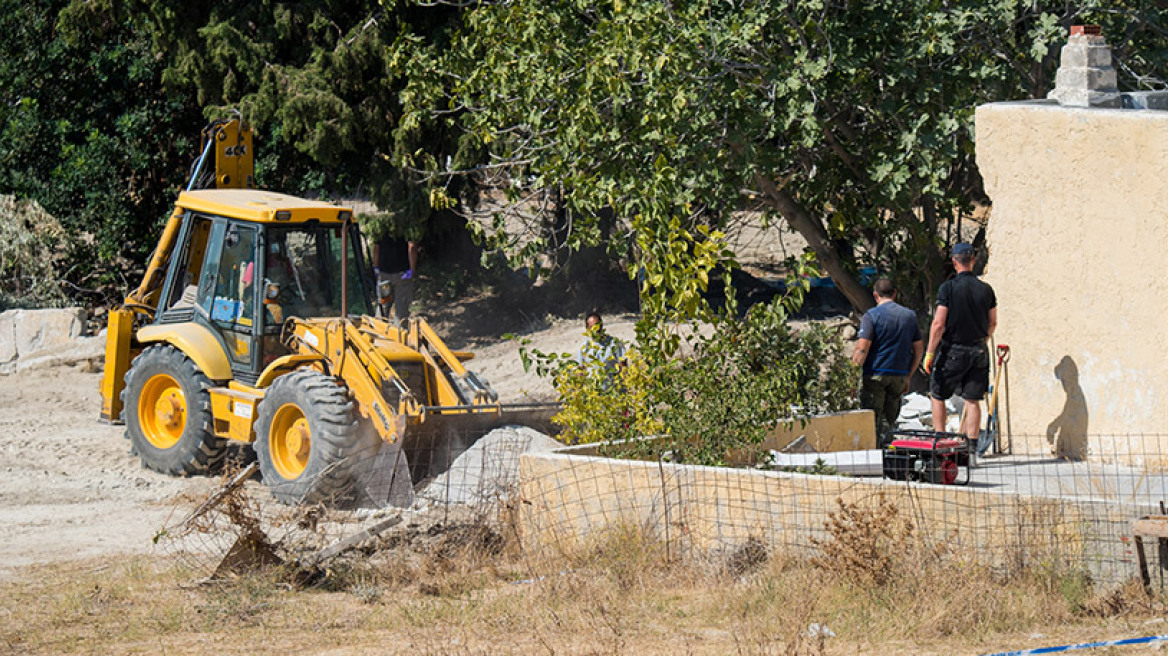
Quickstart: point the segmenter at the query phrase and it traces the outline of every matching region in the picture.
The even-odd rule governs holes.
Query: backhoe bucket
[[[399,445],[381,442],[376,456],[361,464],[356,481],[357,506],[379,508],[388,506],[406,508],[412,506],[415,500],[413,487],[406,455]]]
[[[505,426],[525,426],[550,436],[555,436],[560,430],[550,419],[561,410],[558,404],[504,404],[497,410],[492,408],[485,411],[483,407],[430,407],[420,422],[412,423],[406,430],[402,445],[409,462],[409,470],[415,486],[450,469],[452,464],[480,438],[495,429]]]

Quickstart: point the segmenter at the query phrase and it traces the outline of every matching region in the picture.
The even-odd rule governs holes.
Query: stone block
[[[1062,106],[1081,107],[1121,108],[1121,94],[1117,91],[1107,91],[1084,89],[1060,89],[1051,92],[1050,97],[1058,100]]]
[[[1107,46],[1105,37],[1097,33],[1095,34],[1071,34],[1068,39],[1068,45],[1077,46]]]
[[[0,363],[0,374],[10,374],[15,372],[61,366],[73,366],[87,362],[91,371],[100,371],[104,360],[105,342],[104,337],[94,337],[79,337],[70,342],[40,349],[29,354],[22,354],[18,360],[6,363]]]
[[[68,308],[66,309],[22,310],[7,311],[3,315],[10,315],[14,325],[14,347],[18,357],[23,357],[36,351],[70,342],[81,335],[84,326],[85,312],[82,308]]]
[[[1085,46],[1076,46],[1068,45],[1063,47],[1061,51],[1060,66],[1066,68],[1109,67],[1112,65],[1111,49],[1105,45]]]
[[[1059,68],[1056,77],[1056,87],[1060,92],[1064,89],[1075,89],[1106,90],[1115,91],[1117,87],[1117,72],[1112,66],[1103,68]]]
[[[16,332],[15,321],[16,311],[7,311],[0,314],[0,364],[11,362],[17,359],[18,355],[16,344]]]

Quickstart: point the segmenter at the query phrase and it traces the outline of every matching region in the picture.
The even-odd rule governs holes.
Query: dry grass
[[[1001,581],[949,551],[919,547],[908,524],[882,504],[868,509],[840,506],[823,559],[814,564],[770,552],[757,541],[710,561],[671,560],[663,545],[634,526],[618,526],[568,554],[538,562],[526,557],[510,531],[478,521],[417,527],[384,537],[375,548],[335,562],[311,588],[293,586],[288,572],[276,568],[247,574],[224,584],[196,585],[203,574],[184,569],[181,560],[138,558],[106,563],[28,569],[21,581],[0,584],[0,651],[36,654],[101,653],[252,653],[569,654],[724,653],[761,655],[970,653],[1035,645],[1034,632],[1050,636],[1038,645],[1164,632],[1141,624],[1155,620],[1163,608],[1136,585],[1094,596],[1084,580],[1063,581],[1049,573]],[[864,553],[891,571],[878,578],[848,552]],[[812,624],[831,631],[808,632]]]

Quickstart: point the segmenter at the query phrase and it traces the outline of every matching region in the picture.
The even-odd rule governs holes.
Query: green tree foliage
[[[189,126],[199,124],[198,113],[190,99],[161,90],[161,65],[132,22],[94,26],[101,29],[71,31],[57,21],[65,2],[23,2],[0,0],[0,121],[0,192],[35,201],[59,221],[63,229],[50,248],[67,253],[55,275],[90,289],[117,280],[112,275],[123,267],[122,257],[140,263],[157,240],[157,227],[165,217],[192,153],[197,147]]]
[[[762,209],[805,235],[821,266],[859,308],[871,301],[852,276],[856,264],[876,263],[919,299],[935,290],[952,224],[978,192],[970,126],[973,107],[980,102],[1046,95],[1069,24],[1101,22],[1128,85],[1160,82],[1147,75],[1165,64],[1162,10],[1151,0],[936,1],[618,0],[415,1],[187,3],[164,0],[2,0],[0,71],[0,191],[35,200],[60,219],[68,234],[91,232],[97,247],[73,259],[81,270],[107,267],[121,255],[140,263],[196,151],[194,134],[205,120],[238,110],[259,129],[258,178],[268,188],[314,195],[368,195],[385,211],[368,222],[372,233],[420,228],[434,206],[472,208],[484,186],[502,191],[546,222],[529,251],[606,243],[614,253],[650,258],[636,246],[640,232],[656,233],[676,218],[691,232],[704,223],[716,228],[736,209]]]
[[[739,318],[733,296],[723,311],[715,312],[698,300],[714,270],[724,270],[729,260],[722,233],[703,229],[691,235],[674,220],[646,248],[646,306],[637,327],[637,340],[619,363],[585,356],[595,343],[583,345],[580,356],[520,350],[525,367],[553,380],[564,408],[554,419],[564,427],[563,437],[573,443],[616,441],[612,455],[659,458],[668,451],[675,460],[708,465],[766,461],[757,447],[776,423],[854,407],[858,371],[845,356],[839,335],[820,324],[793,331],[786,318],[801,305],[808,275],[815,271],[802,261],[787,280],[787,292],[770,303],[753,305]]]
[[[190,91],[210,119],[237,111],[266,138],[257,167],[257,180],[269,188],[325,196],[368,195],[382,211],[368,217],[365,227],[374,238],[388,232],[418,234],[431,213],[431,190],[412,181],[395,162],[408,158],[423,144],[441,156],[456,154],[459,145],[441,129],[441,123],[429,120],[404,125],[400,120],[407,74],[425,75],[426,62],[445,47],[447,31],[457,26],[458,10],[442,7],[418,7],[406,2],[343,2],[320,0],[296,3],[180,3],[158,0],[124,2],[75,0],[70,9],[71,18],[78,22],[140,16],[145,20],[154,48],[166,63],[164,78],[169,88]]]
[[[756,207],[780,218],[807,240],[819,263],[858,310],[873,303],[856,278],[852,245],[863,245],[871,261],[902,279],[901,289],[917,287],[916,299],[932,293],[944,272],[944,247],[952,238],[952,223],[978,194],[979,182],[972,156],[972,112],[981,102],[1043,96],[1049,90],[1059,47],[1071,22],[1103,21],[1120,61],[1146,71],[1163,62],[1162,39],[1159,8],[1145,2],[996,2],[765,0],[609,0],[516,0],[474,3],[436,74],[410,76],[407,122],[432,120],[438,106],[491,158],[481,164],[512,169],[513,198],[523,198],[523,189],[561,189],[574,218],[575,241],[593,244],[601,235],[593,228],[609,209],[651,228],[684,216],[688,226],[722,223],[732,211]],[[403,160],[439,172],[440,161]]]
[[[797,421],[806,416],[853,408],[858,371],[845,356],[839,335],[820,324],[796,331],[789,326],[784,301],[753,305],[742,319],[718,319],[704,330],[687,334],[689,347],[666,357],[657,349],[663,342],[638,343],[618,366],[576,361],[568,354],[525,353],[525,361],[538,372],[552,377],[564,408],[554,419],[564,427],[563,438],[574,444],[616,440],[610,451],[614,455],[657,458],[668,452],[675,460],[706,465],[766,462],[765,454],[756,451],[766,434],[781,421]],[[648,442],[635,439],[647,436],[656,437]]]

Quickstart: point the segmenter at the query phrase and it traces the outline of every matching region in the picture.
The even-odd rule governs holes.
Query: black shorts
[[[950,398],[956,391],[962,399],[972,401],[981,400],[987,391],[989,383],[989,354],[986,345],[963,345],[951,344],[942,346],[935,362],[930,382],[930,394],[933,398],[943,400]]]

